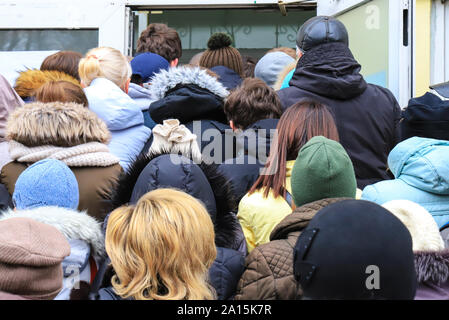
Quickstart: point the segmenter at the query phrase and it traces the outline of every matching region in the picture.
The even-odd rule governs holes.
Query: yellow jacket
[[[270,241],[269,237],[275,226],[281,222],[286,216],[292,212],[292,209],[282,196],[275,198],[271,190],[267,198],[264,198],[263,193],[263,188],[250,195],[246,194],[240,201],[238,211],[238,218],[243,230],[247,244],[248,252],[250,252],[258,245],[266,243]],[[286,164],[286,188],[291,194],[291,172],[294,165],[295,161],[288,161]]]

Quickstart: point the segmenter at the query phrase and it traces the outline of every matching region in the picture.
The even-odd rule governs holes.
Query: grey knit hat
[[[268,86],[273,87],[276,82],[279,75],[285,68],[286,66],[295,61],[292,57],[287,54],[283,52],[270,52],[263,56],[255,66],[255,77],[262,79]]]
[[[21,296],[22,297],[35,300],[53,300],[61,290],[63,286],[63,277],[62,262],[64,258],[70,254],[70,246],[63,234],[58,231],[55,227],[26,218],[13,218],[0,221],[0,291]]]

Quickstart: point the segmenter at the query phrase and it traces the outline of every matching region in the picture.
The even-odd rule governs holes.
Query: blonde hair
[[[113,211],[109,218],[106,233],[106,249],[116,274],[112,279],[113,286],[117,294],[124,298],[132,297],[137,300],[200,300],[215,299],[215,291],[207,282],[208,271],[216,256],[215,237],[213,224],[209,215],[203,205],[193,197],[183,192],[171,189],[159,189],[150,192],[141,197],[135,206],[124,206]]]
[[[79,69],[78,69],[81,80],[84,85],[89,86],[94,79],[101,77],[108,79],[120,87],[124,86],[127,80],[131,78],[132,72],[131,67],[127,59],[119,50],[109,47],[100,47],[89,50],[86,55],[79,63]]]

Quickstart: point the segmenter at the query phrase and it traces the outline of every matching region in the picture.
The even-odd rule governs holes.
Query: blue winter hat
[[[20,210],[25,209],[30,209],[47,206],[56,206],[66,208],[77,209],[79,201],[79,194],[78,183],[75,176],[68,166],[59,160],[51,159],[45,159],[35,163],[22,172],[16,181],[15,188],[13,195],[13,201],[16,208]]]
[[[139,75],[142,79],[142,83],[148,83],[152,77],[156,74],[161,70],[169,70],[169,62],[164,58],[156,54],[148,52],[146,52],[138,55],[131,60],[132,75]]]

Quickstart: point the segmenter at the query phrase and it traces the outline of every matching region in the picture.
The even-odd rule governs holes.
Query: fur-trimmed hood
[[[79,104],[57,102],[47,103],[35,102],[16,109],[10,116],[8,120],[6,135],[7,140],[14,140],[29,147],[48,145],[63,147],[71,147],[90,142],[98,142],[106,144],[110,138],[110,133],[105,123],[93,112]]]
[[[280,72],[274,85],[273,84],[273,89],[276,91],[281,90],[285,79],[289,73],[296,69],[296,68],[298,61],[299,60],[295,60],[295,61],[290,63],[284,67],[284,69]]]
[[[92,250],[92,254],[96,259],[100,260],[105,257],[104,237],[101,228],[101,224],[96,220],[85,212],[81,212],[64,208],[56,207],[40,207],[35,209],[14,211],[10,209],[0,213],[0,221],[12,218],[20,217],[33,219],[33,220],[53,226],[57,229],[69,240],[81,240],[89,244]]]
[[[217,169],[217,165],[213,164],[210,165],[203,162],[198,165],[208,182],[209,186],[205,185],[204,188],[212,190],[212,203],[204,203],[210,212],[216,210],[215,217],[212,217],[215,223],[216,245],[225,248],[236,248],[236,243],[239,240],[237,235],[240,231],[239,223],[236,217],[238,203],[234,195],[231,184],[227,180]],[[136,184],[141,173],[146,169],[153,169],[146,167],[150,162],[168,153],[163,154],[157,154],[152,156],[142,155],[130,166],[128,172],[121,175],[116,189],[111,192],[110,197],[114,209],[118,207],[129,203],[133,197],[136,197],[135,192]],[[190,183],[186,177],[193,178],[188,172],[185,177],[173,177],[173,179],[179,178],[181,181],[174,181],[178,189],[178,185]]]
[[[447,250],[428,252],[424,251],[420,251],[414,252],[415,258],[415,266],[417,277],[419,283],[427,282],[431,282],[439,285],[449,280],[449,250],[445,249]]]
[[[224,123],[228,123],[223,108],[224,100],[229,94],[225,87],[220,83],[218,79],[208,74],[207,71],[198,67],[193,68],[185,67],[172,68],[167,71],[163,70],[155,76],[149,89],[153,102],[150,106],[149,110],[151,118],[157,123],[161,123],[165,120],[170,119],[178,119],[183,125],[196,120],[214,120]]]
[[[15,87],[14,88],[21,98],[27,98],[32,97],[39,88],[46,83],[52,81],[59,81],[61,80],[70,82],[76,85],[80,86],[80,82],[73,77],[63,72],[59,71],[51,70],[52,71],[46,70],[44,71],[32,69],[28,69],[20,73],[15,83]]]
[[[198,67],[193,68],[181,66],[179,67],[171,68],[168,70],[162,70],[152,78],[151,85],[149,89],[152,100],[159,100],[165,97],[166,93],[170,90],[181,84],[192,84],[208,90],[223,99],[227,97],[229,93],[223,85],[214,77],[208,74],[206,70]]]

